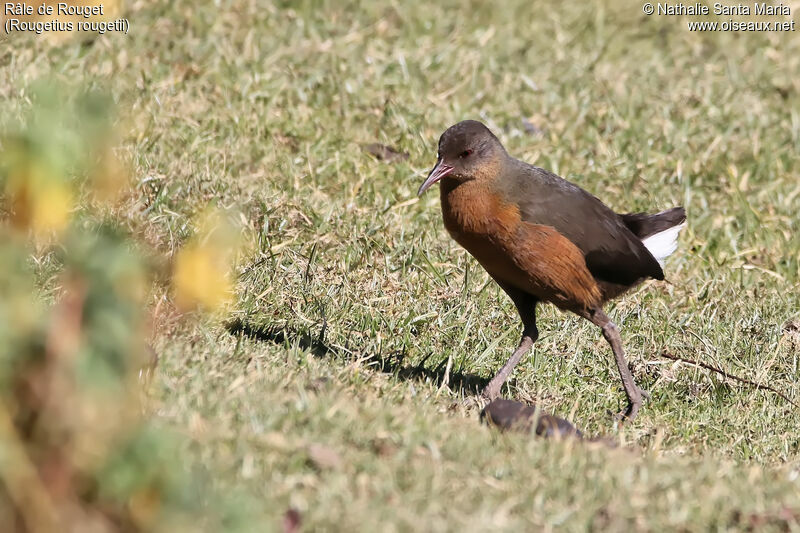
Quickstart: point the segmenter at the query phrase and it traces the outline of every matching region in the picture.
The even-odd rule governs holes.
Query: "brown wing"
[[[657,261],[625,224],[621,217],[595,197],[582,189],[549,172],[520,162],[522,166],[521,171],[510,174],[506,186],[507,191],[513,190],[523,220],[532,224],[551,226],[575,245],[582,253],[589,271],[597,280],[629,287],[644,278],[664,279],[663,271]]]

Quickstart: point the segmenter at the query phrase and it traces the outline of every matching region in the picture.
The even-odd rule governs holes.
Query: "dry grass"
[[[153,414],[190,435],[185,461],[221,487],[244,486],[277,527],[286,509],[297,508],[309,529],[410,530],[586,528],[616,529],[797,527],[800,504],[798,411],[778,397],[657,356],[662,350],[703,361],[782,390],[797,401],[799,292],[800,128],[800,42],[791,34],[690,34],[680,19],[641,16],[640,6],[622,2],[574,4],[511,2],[498,9],[480,2],[429,4],[231,1],[199,4],[180,2],[130,6],[131,33],[53,49],[31,36],[0,45],[1,116],[16,116],[28,105],[26,86],[42,77],[111,90],[126,116],[124,146],[135,170],[135,192],[118,219],[169,257],[191,233],[190,220],[209,202],[242,210],[252,253],[241,260],[234,320],[247,327],[235,329],[215,321],[160,320],[155,342],[163,363],[154,387]],[[588,432],[609,434],[632,449],[606,448],[495,435],[479,425],[476,412],[452,406],[496,371],[517,340],[519,326],[512,306],[468,255],[448,239],[442,227],[435,193],[416,200],[413,193],[434,161],[436,138],[447,126],[466,117],[489,123],[512,154],[577,182],[619,210],[656,210],[684,204],[690,217],[679,251],[667,264],[668,283],[650,283],[613,306],[638,382],[653,393],[634,425],[617,429],[606,411],[621,408],[624,398],[606,343],[592,326],[547,307],[540,314],[541,337],[532,356],[521,363],[504,395],[540,403]],[[376,141],[409,153],[408,161],[377,162],[361,146]],[[440,387],[448,354],[455,360],[449,386]]]

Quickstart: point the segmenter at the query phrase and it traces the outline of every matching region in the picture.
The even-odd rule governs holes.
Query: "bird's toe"
[[[483,395],[478,395],[474,396],[468,396],[462,400],[461,405],[464,409],[469,411],[473,409],[477,409],[482,410],[491,400],[486,399]]]
[[[641,399],[637,402],[630,402],[627,408],[623,411],[619,413],[616,417],[618,421],[623,422],[628,422],[632,421],[637,417],[639,409],[641,406]]]
[[[493,387],[491,383],[478,395],[487,403],[499,397],[500,393],[499,387]]]

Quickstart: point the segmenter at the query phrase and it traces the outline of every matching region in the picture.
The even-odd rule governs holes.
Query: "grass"
[[[131,33],[50,47],[40,36],[16,36],[0,45],[1,116],[18,117],[31,105],[27,87],[42,78],[111,91],[122,113],[123,148],[131,162],[135,187],[126,206],[110,215],[169,258],[190,235],[193,217],[209,203],[240,209],[251,251],[240,260],[236,308],[223,319],[178,317],[161,287],[153,287],[154,343],[162,361],[151,391],[151,415],[186,434],[186,467],[203,470],[217,489],[239,488],[265,517],[252,528],[279,527],[286,509],[296,508],[308,530],[603,529],[798,529],[800,525],[800,418],[795,408],[776,396],[658,356],[662,350],[710,363],[798,397],[800,221],[800,43],[794,34],[689,33],[682,18],[643,16],[639,6],[620,1],[577,4],[508,2],[501,8],[478,2],[262,2],[240,0],[210,3],[158,2],[130,4]],[[538,404],[569,419],[587,433],[608,435],[625,445],[619,449],[492,433],[460,402],[495,373],[515,345],[520,328],[512,305],[480,268],[443,230],[436,193],[415,199],[415,190],[434,161],[437,137],[446,127],[463,118],[480,118],[496,132],[513,155],[558,173],[589,190],[619,211],[657,210],[684,204],[690,216],[679,250],[667,263],[668,282],[651,282],[611,306],[638,383],[653,393],[634,424],[619,428],[606,412],[624,407],[624,397],[608,347],[595,327],[548,307],[539,312],[540,339],[503,394]],[[391,164],[375,160],[361,148],[375,141],[409,152],[409,160]],[[52,257],[42,257],[42,291],[52,291]],[[442,385],[447,356],[454,357],[450,382]],[[523,117],[540,132],[527,134]]]

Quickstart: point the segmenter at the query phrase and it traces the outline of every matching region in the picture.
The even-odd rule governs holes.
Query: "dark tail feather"
[[[676,207],[656,214],[639,213],[621,214],[620,216],[627,227],[640,239],[644,239],[657,233],[664,231],[681,223],[686,220],[686,213],[684,207]]]

